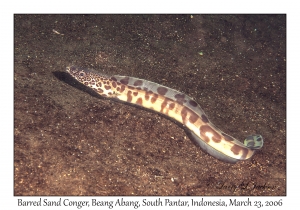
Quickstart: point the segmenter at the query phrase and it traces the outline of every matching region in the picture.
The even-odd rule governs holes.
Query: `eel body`
[[[245,160],[251,158],[258,149],[262,148],[263,144],[263,139],[261,135],[255,135],[249,136],[244,140],[244,144],[231,136],[223,132],[210,122],[210,121],[198,103],[193,99],[185,94],[173,89],[161,85],[156,83],[145,80],[132,77],[115,75],[113,76],[105,76],[93,70],[85,69],[74,66],[70,66],[65,69],[71,76],[81,83],[91,88],[100,95],[104,97],[113,98],[149,109],[153,110],[167,116],[184,125],[188,130],[194,141],[198,143],[203,150],[218,159],[227,162],[234,163],[240,160]]]

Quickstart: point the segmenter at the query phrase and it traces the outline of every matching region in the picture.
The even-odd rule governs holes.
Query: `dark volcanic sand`
[[[14,15],[15,20],[14,123],[14,195],[286,195],[286,15],[80,15]],[[222,162],[204,152],[189,139],[183,129],[171,121],[158,114],[122,103],[101,98],[96,96],[70,78],[64,71],[68,64],[74,64],[110,74],[126,75],[150,80],[184,92],[194,98],[202,107],[212,122],[225,132],[241,140],[251,134],[258,133],[263,135],[265,141],[263,149],[256,153],[251,160],[231,164]]]

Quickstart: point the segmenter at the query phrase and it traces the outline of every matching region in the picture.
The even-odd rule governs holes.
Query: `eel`
[[[66,70],[75,80],[90,88],[103,97],[111,98],[146,108],[162,114],[182,124],[188,131],[192,139],[205,151],[209,154],[218,159],[225,162],[234,163],[241,160],[246,160],[252,157],[256,151],[262,148],[263,144],[263,140],[262,136],[257,134],[249,136],[244,140],[244,144],[233,137],[223,132],[212,123],[197,102],[187,95],[178,91],[153,82],[133,77],[116,75],[110,76],[103,75],[96,71],[91,69],[87,69],[75,66],[68,66]]]

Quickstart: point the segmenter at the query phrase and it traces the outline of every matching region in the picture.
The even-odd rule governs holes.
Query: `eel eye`
[[[85,71],[84,73],[83,71],[79,73],[79,77],[85,77],[86,76]]]

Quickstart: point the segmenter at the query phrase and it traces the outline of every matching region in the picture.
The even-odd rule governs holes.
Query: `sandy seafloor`
[[[286,195],[286,15],[14,15],[14,195],[123,195],[247,195],[282,196]],[[70,78],[65,72],[65,67],[72,64],[92,69],[111,75],[118,74],[146,79],[179,90],[193,97],[202,107],[213,123],[223,131],[243,141],[246,136],[257,133],[264,137],[264,147],[249,160],[231,164],[222,162],[204,152],[191,141],[181,127],[159,114],[118,102],[96,96]]]

